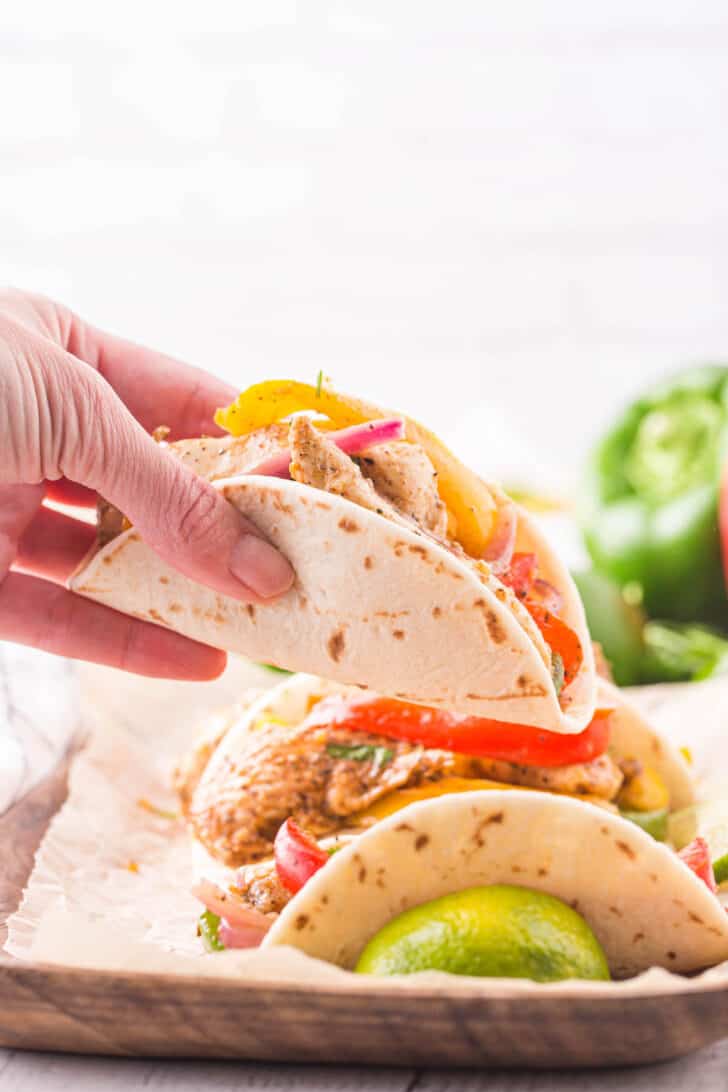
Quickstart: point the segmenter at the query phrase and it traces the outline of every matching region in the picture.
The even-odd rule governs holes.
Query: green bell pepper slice
[[[586,545],[595,567],[622,585],[639,585],[648,615],[675,620],[728,623],[728,606],[723,575],[718,524],[718,499],[721,471],[728,448],[728,366],[715,366],[689,370],[658,386],[631,405],[598,445],[590,460],[583,494],[582,525]]]

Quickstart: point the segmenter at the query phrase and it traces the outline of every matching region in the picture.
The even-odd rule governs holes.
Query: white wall
[[[598,421],[650,375],[683,362],[728,354],[728,6],[720,0],[641,2],[386,2],[209,4],[201,30],[185,5],[159,5],[141,4],[109,5],[22,4],[0,16],[0,278],[57,295],[100,324],[192,359],[243,385],[264,374],[285,373],[312,380],[321,366],[338,384],[417,411],[443,429],[469,457],[500,471],[504,463],[536,461],[571,468]],[[503,436],[516,431],[516,455]]]

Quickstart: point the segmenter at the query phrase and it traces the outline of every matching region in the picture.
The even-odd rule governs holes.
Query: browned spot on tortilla
[[[214,616],[214,621],[219,625],[225,624],[226,620],[225,616],[220,612],[216,612]]]
[[[165,585],[169,584],[169,578],[165,576],[160,576],[159,579],[159,583]]]
[[[486,624],[490,638],[496,644],[502,643],[506,640],[506,636],[497,614],[491,610],[485,610],[485,616]]]
[[[329,901],[329,896],[325,894],[321,897],[321,901],[320,899],[322,905],[328,905]]]
[[[464,579],[463,574],[457,571],[451,571],[451,576],[455,579],[459,580],[463,580]]]
[[[469,700],[478,701],[486,701],[490,698],[486,695],[481,695],[473,692],[469,692],[465,695]]]
[[[636,932],[632,940],[633,944],[638,942],[644,939],[644,933],[642,932]]]
[[[544,867],[542,867],[538,869],[538,873],[537,873],[539,877],[545,877],[548,875],[548,871],[549,870]]]
[[[358,872],[358,883],[364,883],[366,879],[367,873],[366,867],[363,865],[361,865]]]
[[[393,637],[398,640],[403,640],[405,637],[405,631],[397,629],[393,631]]]
[[[434,570],[436,574],[440,574],[444,571],[445,567],[444,563],[442,561],[438,562]]]
[[[432,607],[432,616],[435,618],[439,618],[442,614],[442,609],[438,606]]]
[[[278,494],[273,494],[272,501],[273,508],[278,511],[282,512],[286,514],[291,514],[293,510],[292,506],[284,502]]]
[[[170,613],[177,613],[182,612],[183,608],[181,604],[177,602],[173,602],[175,603],[170,604],[169,609]]]
[[[102,564],[108,565],[112,563],[113,559],[113,557],[109,555],[106,555],[102,560]],[[161,579],[165,579],[167,578],[163,578]]]
[[[661,753],[661,746],[660,741],[653,737],[652,744],[652,748],[654,753],[658,755]]]
[[[246,603],[245,608],[246,612],[251,620],[251,621],[255,619],[256,613],[255,606],[251,603]]]
[[[620,917],[623,916],[621,911],[620,911],[618,907],[614,906],[610,906],[609,911],[616,916]]]
[[[650,879],[655,883],[659,883],[657,874],[654,873],[650,873]]]
[[[345,647],[345,638],[343,630],[340,629],[334,632],[330,637],[327,643],[327,646],[330,657],[334,662],[339,663]]]
[[[605,826],[600,826],[600,832],[606,836],[609,832],[608,828]]]
[[[514,874],[519,874],[522,872],[522,868],[520,866],[516,865],[512,865],[511,868],[511,872]]]
[[[415,851],[420,851],[428,844],[430,840],[429,835],[425,834],[421,834],[416,837],[414,844]]]
[[[413,832],[413,828],[409,824],[405,823],[401,823],[394,828],[395,832]]]
[[[621,840],[616,840],[616,844],[619,850],[625,854],[629,858],[633,860],[636,858],[636,854],[634,850],[625,842]]]
[[[484,817],[479,823],[473,835],[472,840],[480,847],[484,846],[483,831],[487,826],[501,824],[504,822],[504,811],[499,811]]]
[[[425,547],[418,544],[410,544],[408,547],[410,553],[416,554],[426,560],[428,557],[428,552]]]
[[[692,911],[689,911],[688,914],[690,920],[698,924],[703,925],[704,923],[703,919]]]
[[[364,559],[364,568],[370,571],[373,567],[373,560],[371,556],[367,555]]]
[[[163,618],[159,612],[155,609],[151,608],[148,612],[149,617],[158,622],[163,622]]]
[[[339,528],[348,533],[356,533],[360,531],[360,528],[356,521],[348,517],[342,517],[338,523]]]
[[[309,916],[306,914],[299,914],[295,919],[294,924],[295,928],[299,931],[303,929],[308,924],[309,920]]]
[[[579,905],[579,901],[578,898],[574,898],[569,904],[573,910],[578,910]]]
[[[328,503],[323,502],[319,501],[315,501],[315,506],[320,509],[326,511],[330,511],[331,507]]]
[[[507,600],[507,593],[503,587],[496,588],[494,593],[496,597],[499,601],[504,602]]]
[[[671,960],[675,960],[676,958],[676,953],[673,951],[669,951],[665,954],[667,954],[667,958]]]

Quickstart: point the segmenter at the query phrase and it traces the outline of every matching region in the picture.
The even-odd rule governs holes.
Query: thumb
[[[50,418],[55,438],[57,472],[97,491],[125,514],[146,542],[175,569],[221,593],[243,599],[271,598],[288,590],[295,576],[289,562],[230,504],[206,481],[200,478],[155,441],[142,428],[100,374],[60,349],[55,360],[63,375],[45,387],[53,402]]]

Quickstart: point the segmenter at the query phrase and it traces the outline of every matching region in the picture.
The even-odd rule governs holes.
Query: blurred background
[[[418,2],[209,4],[191,16],[184,5],[127,4],[114,16],[106,5],[39,3],[3,6],[0,24],[0,279],[60,297],[96,323],[203,365],[241,386],[259,377],[282,374],[314,381],[320,367],[338,384],[432,421],[468,460],[497,475],[515,472],[569,486],[596,428],[651,377],[682,364],[719,357],[728,350],[728,144],[726,138],[728,8],[718,0],[594,3],[528,0],[512,5]]]

